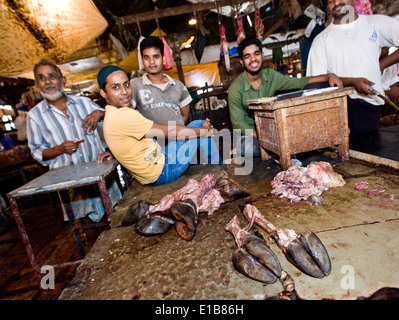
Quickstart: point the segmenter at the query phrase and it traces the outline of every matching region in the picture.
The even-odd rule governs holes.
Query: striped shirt
[[[29,111],[27,118],[27,125],[28,145],[31,150],[33,158],[43,165],[52,169],[74,164],[95,161],[98,154],[105,151],[104,147],[97,130],[87,133],[81,127],[82,123],[86,116],[96,110],[105,110],[86,97],[67,96],[67,107],[69,118],[63,114],[60,110],[51,105],[49,101],[45,99],[39,103]],[[53,159],[45,161],[42,155],[44,150],[54,147],[61,144],[67,140],[74,141],[82,138],[86,139],[79,146],[78,151],[70,155],[65,153]]]

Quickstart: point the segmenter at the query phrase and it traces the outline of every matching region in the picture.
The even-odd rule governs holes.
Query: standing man
[[[182,82],[174,79],[163,73],[163,66],[165,61],[164,52],[164,43],[157,37],[149,36],[142,40],[140,44],[140,49],[143,65],[146,72],[142,77],[131,79],[132,97],[132,104],[144,117],[158,123],[183,126],[188,124],[190,111],[190,103],[192,99],[187,89]],[[209,138],[208,140],[204,139],[201,141],[200,150],[202,155],[204,155],[204,160],[213,163],[219,163],[220,159],[219,152],[213,139]],[[190,123],[190,126],[201,126],[205,120],[198,120]]]
[[[260,40],[256,38],[247,38],[242,41],[238,47],[239,58],[244,70],[231,84],[228,91],[228,99],[231,122],[234,129],[239,130],[242,136],[235,148],[241,151],[241,157],[260,157],[260,152],[253,111],[249,109],[247,100],[257,98],[274,96],[277,91],[297,89],[303,89],[308,83],[321,82],[327,82],[331,86],[335,86],[342,87],[342,81],[334,74],[330,74],[313,77],[292,78],[277,71],[270,69],[262,69],[262,64],[264,56],[262,49],[262,44]]]
[[[399,46],[399,20],[383,15],[356,15],[353,6],[354,0],[329,0],[328,9],[333,19],[329,26],[316,37],[310,50],[307,67],[307,75],[316,75],[331,72],[335,73],[342,79],[344,86],[354,86],[356,92],[348,97],[348,114],[351,140],[359,134],[376,132],[379,127],[381,112],[380,106],[384,103],[382,99],[372,93],[370,86],[374,87],[380,93],[384,93],[381,77],[382,70],[399,61],[399,50],[379,61],[381,47]]]
[[[113,159],[112,154],[105,149],[96,128],[98,121],[104,117],[105,112],[87,97],[67,96],[62,92],[66,81],[57,65],[43,59],[34,66],[34,75],[37,86],[44,99],[29,111],[27,118],[27,127],[28,145],[34,158],[44,166],[49,166],[50,170],[61,167],[85,162],[96,161],[101,162],[105,159]],[[94,222],[100,221],[104,215],[104,209],[98,189],[87,187],[82,187],[69,191],[75,219],[83,219],[82,224],[88,224],[90,220]],[[114,204],[122,196],[114,180],[111,196]]]

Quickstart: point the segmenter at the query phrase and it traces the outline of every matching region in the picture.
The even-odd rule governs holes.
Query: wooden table
[[[76,243],[83,258],[86,254],[83,242],[76,224],[72,208],[68,194],[68,189],[80,187],[94,184],[98,185],[108,219],[113,212],[111,200],[106,186],[105,179],[111,174],[115,172],[118,165],[116,159],[98,164],[96,161],[63,167],[51,170],[42,175],[19,188],[7,194],[21,237],[28,255],[29,260],[34,270],[37,279],[41,284],[41,276],[40,269],[37,264],[34,253],[27,234],[17,202],[18,199],[23,197],[52,192],[59,192],[61,198],[64,204],[65,210],[72,228]]]
[[[347,110],[347,96],[353,92],[353,88],[343,88],[334,90],[328,89],[324,92],[320,91],[313,91],[311,95],[277,101],[277,97],[271,97],[248,100],[249,108],[254,110],[256,126],[261,153],[262,160],[268,160],[269,156],[266,150],[272,151],[280,156],[280,164],[283,170],[289,169],[291,162],[291,155],[309,151],[334,145],[338,145],[339,159],[346,162],[349,158],[349,134]]]

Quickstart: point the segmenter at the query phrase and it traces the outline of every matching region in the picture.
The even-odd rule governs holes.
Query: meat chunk
[[[342,186],[346,183],[342,176],[334,171],[330,163],[321,161],[317,162],[311,162],[307,167],[291,166],[288,170],[278,173],[271,183],[273,188],[272,194],[279,196],[280,198],[284,197],[288,198],[292,202],[299,202],[302,200],[306,200],[312,196],[320,196],[322,192],[329,189],[329,188]]]
[[[355,184],[355,188],[353,189],[361,191],[367,189],[368,187],[368,182],[360,181],[362,182],[359,182]]]

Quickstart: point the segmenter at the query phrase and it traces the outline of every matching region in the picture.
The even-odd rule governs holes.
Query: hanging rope
[[[160,27],[159,24],[158,17],[156,16],[155,18],[157,27],[159,32],[159,37],[163,36],[162,35],[162,32]]]
[[[218,8],[217,4],[215,0],[215,9],[217,10],[218,22],[219,26],[221,24],[221,20],[220,16],[219,7]]]
[[[139,36],[141,39],[142,35],[140,24],[138,20],[137,23],[139,32]]]

